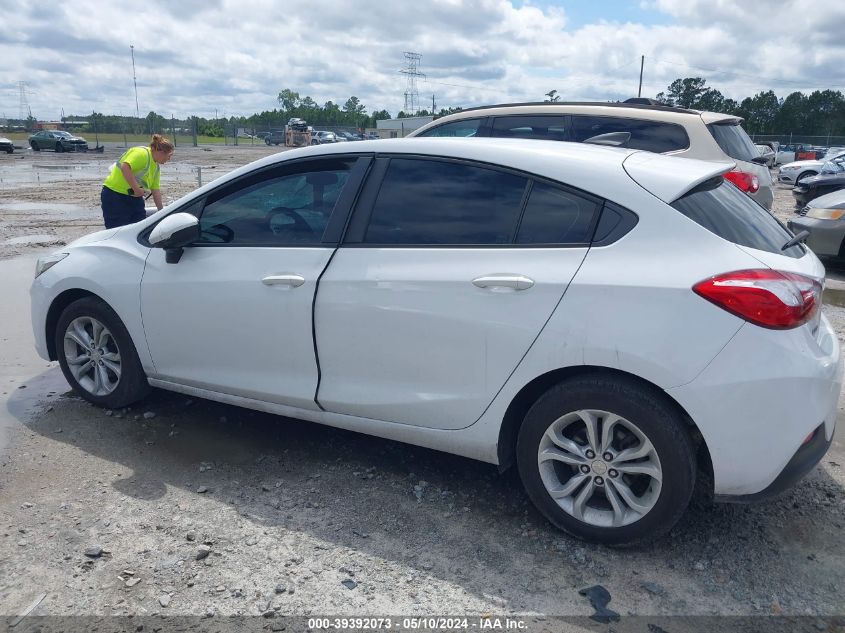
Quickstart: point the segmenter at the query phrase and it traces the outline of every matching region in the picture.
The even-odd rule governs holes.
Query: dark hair
[[[169,153],[174,151],[174,144],[168,139],[162,135],[158,134],[154,134],[151,139],[150,148],[154,150],[161,151]]]

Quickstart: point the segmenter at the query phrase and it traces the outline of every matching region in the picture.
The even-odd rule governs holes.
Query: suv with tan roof
[[[622,103],[552,102],[495,105],[469,109],[439,118],[411,133],[410,137],[498,137],[581,142],[644,150],[663,154],[721,162],[735,162],[736,168],[725,176],[765,208],[771,210],[774,187],[770,173],[750,138],[741,125],[743,118],[732,115],[686,109],[651,103],[646,100],[630,101]]]

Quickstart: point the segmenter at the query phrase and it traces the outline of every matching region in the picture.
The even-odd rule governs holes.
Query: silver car
[[[801,231],[808,231],[809,235],[805,243],[820,257],[845,257],[845,248],[843,248],[845,240],[845,190],[840,190],[816,198],[809,202],[799,213],[799,217],[789,221],[788,226],[796,235]]]

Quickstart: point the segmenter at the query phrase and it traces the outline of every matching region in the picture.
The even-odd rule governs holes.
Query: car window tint
[[[495,137],[510,138],[529,138],[533,139],[563,141],[568,140],[565,125],[565,116],[510,116],[508,117],[498,117],[494,118],[490,134]]]
[[[588,243],[598,205],[597,202],[585,199],[570,192],[541,183],[535,183],[533,187],[520,224],[516,242],[520,244],[557,244]]]
[[[484,118],[469,119],[451,122],[428,130],[419,135],[423,137],[473,137],[479,135],[479,129],[483,126]]]
[[[200,217],[200,243],[279,246],[319,243],[335,204],[348,178],[353,161],[333,161],[331,165],[280,175],[269,174],[263,177],[249,179],[234,191],[225,193],[205,206]]]
[[[777,220],[771,214],[732,184],[721,178],[715,178],[698,187],[672,204],[675,209],[718,236],[739,245],[796,258],[802,257],[805,253],[801,246],[795,245],[782,252],[781,248],[793,235]]]
[[[392,159],[373,209],[364,240],[368,243],[418,245],[491,245],[511,243],[527,182],[526,178],[490,169],[456,163],[432,160]]]
[[[737,160],[750,161],[758,155],[753,143],[748,135],[739,123],[728,123],[726,124],[711,124],[707,126],[718,145],[729,156]]]
[[[639,149],[659,153],[689,149],[689,138],[684,128],[677,124],[620,117],[572,115],[570,128],[571,140],[578,142],[584,142],[594,138],[617,133],[629,133],[631,137],[611,144],[620,147]]]

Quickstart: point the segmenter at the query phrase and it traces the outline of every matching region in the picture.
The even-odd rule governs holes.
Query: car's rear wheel
[[[150,389],[132,340],[122,321],[110,307],[96,297],[85,297],[74,302],[65,308],[58,321],[55,336],[55,343],[59,361],[64,375],[70,385],[80,396],[93,403],[104,407],[117,408],[127,406],[145,397]]]
[[[30,144],[33,151],[40,151],[40,148],[36,141],[31,141]]]
[[[658,538],[670,530],[687,508],[695,482],[695,462],[693,445],[680,415],[660,391],[631,379],[600,375],[594,375],[565,381],[553,387],[538,399],[526,416],[518,436],[517,459],[520,475],[529,496],[540,511],[557,527],[581,539],[613,545],[629,545]]]

